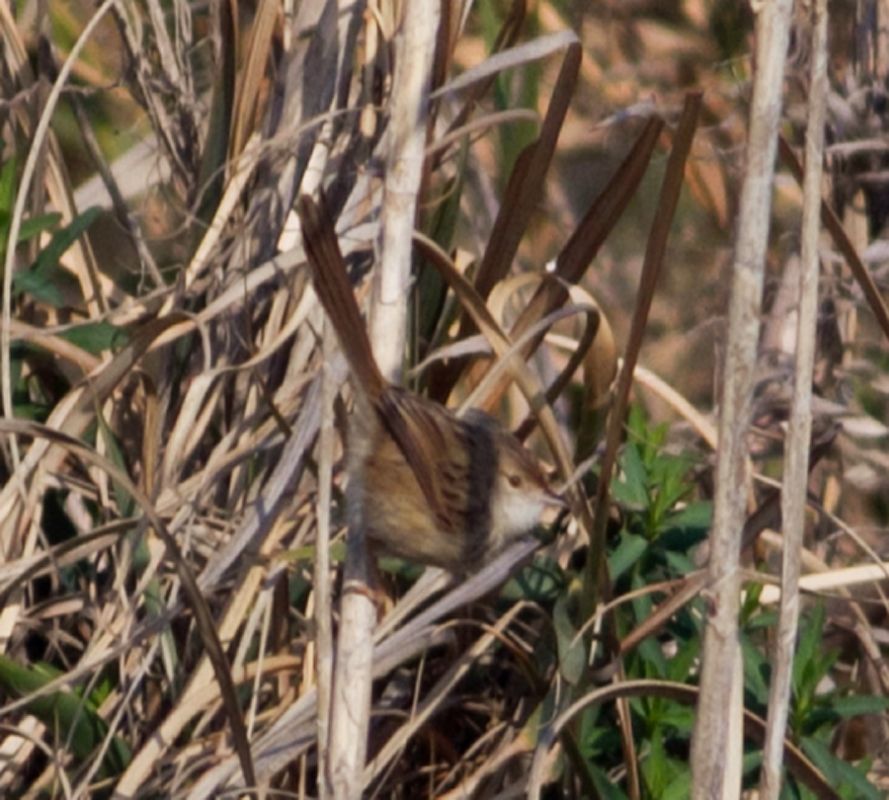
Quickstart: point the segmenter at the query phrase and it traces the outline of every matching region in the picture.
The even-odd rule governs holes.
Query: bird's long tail
[[[302,195],[297,202],[297,211],[301,222],[304,245],[316,292],[337,334],[341,347],[360,386],[373,405],[377,403],[388,385],[375,360],[367,332],[354,296],[332,221],[322,199],[318,204],[307,195]]]

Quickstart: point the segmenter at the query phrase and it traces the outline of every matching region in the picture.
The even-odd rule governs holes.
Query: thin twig
[[[817,319],[822,166],[828,85],[827,76],[827,26],[828,14],[826,0],[817,0],[813,10],[814,23],[806,146],[802,225],[802,255],[800,272],[794,386],[786,451],[782,497],[782,514],[784,538],[780,613],[769,696],[767,727],[761,774],[760,793],[764,800],[777,800],[782,789],[783,743],[788,714],[794,654],[799,618],[799,594],[800,558],[803,542],[808,474],[808,455],[811,427],[811,403]]]

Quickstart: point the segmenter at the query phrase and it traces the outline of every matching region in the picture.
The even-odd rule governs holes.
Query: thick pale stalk
[[[371,317],[371,336],[377,361],[385,375],[394,378],[401,365],[404,348],[407,290],[410,273],[412,237],[417,199],[421,181],[431,71],[440,11],[438,3],[405,3],[403,24],[398,39],[389,128],[388,156],[381,222],[380,262],[374,287],[374,304]],[[377,613],[368,593],[354,590],[356,585],[368,583],[368,563],[363,530],[350,531],[335,672],[331,723],[330,774],[333,795],[338,798],[358,798],[362,795],[372,683],[372,635]]]
[[[760,5],[756,28],[757,48],[745,173],[741,195],[721,407],[716,477],[717,481],[706,598],[709,612],[704,639],[700,698],[692,746],[693,794],[694,800],[739,797],[739,769],[742,741],[730,731],[739,731],[739,703],[726,710],[729,699],[739,696],[742,672],[738,667],[740,656],[737,628],[740,583],[739,546],[745,511],[745,472],[746,436],[750,415],[753,377],[759,331],[764,265],[769,229],[772,186],[784,72],[793,0],[771,0]]]

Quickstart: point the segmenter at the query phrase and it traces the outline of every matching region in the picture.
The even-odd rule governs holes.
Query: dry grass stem
[[[881,292],[889,274],[888,48],[881,4],[833,4],[825,56],[826,3],[797,4],[787,51],[788,0],[760,3],[593,3],[191,2],[184,0],[73,2],[0,4],[0,403],[0,797],[203,799],[284,794],[309,797],[737,797],[740,791],[874,798],[889,785],[887,528],[889,311]],[[363,546],[353,431],[364,400],[339,345],[328,330],[313,245],[309,196],[325,198],[325,245],[338,242],[346,275],[335,296],[355,298],[379,364],[394,383],[465,416],[468,406],[494,415],[538,463],[526,475],[561,492],[530,535],[449,573]],[[473,534],[486,530],[485,483],[437,487],[463,501]],[[497,513],[524,518],[521,474],[500,474]],[[431,435],[415,475],[437,475]],[[773,173],[778,123],[783,173]],[[473,439],[469,462],[489,466]]]
[[[406,296],[411,260],[411,242],[422,173],[433,56],[440,12],[436,4],[411,4],[404,7],[400,30],[395,37],[395,64],[391,110],[387,134],[387,158],[380,231],[380,264],[375,276],[374,301],[370,317],[370,333],[376,358],[384,375],[397,375],[400,370],[407,313]],[[372,599],[359,587],[372,585],[362,531],[356,528],[350,531],[345,570],[331,712],[330,782],[333,795],[345,798],[360,797],[364,790],[363,774],[368,734],[372,672],[372,634],[377,615]]]
[[[793,392],[789,430],[786,442],[781,514],[785,541],[783,552],[780,615],[775,646],[774,669],[770,686],[768,723],[759,791],[766,800],[777,800],[782,790],[783,742],[789,709],[793,664],[800,612],[799,581],[809,470],[809,446],[811,431],[811,404],[817,320],[822,167],[828,86],[827,77],[827,34],[828,14],[826,0],[818,0],[813,7],[812,59],[809,92],[802,227],[802,250],[797,318],[796,352]]]
[[[741,687],[735,683],[742,675],[737,634],[740,587],[738,532],[742,526],[745,504],[746,434],[751,416],[752,380],[760,322],[759,316],[770,215],[774,167],[786,55],[793,0],[780,0],[760,6],[756,22],[757,46],[744,179],[742,184],[733,269],[727,348],[722,380],[713,528],[710,535],[708,602],[710,607],[704,639],[701,685],[692,751],[693,797],[697,800],[739,797],[741,741],[729,735],[742,710],[733,699],[740,697]]]

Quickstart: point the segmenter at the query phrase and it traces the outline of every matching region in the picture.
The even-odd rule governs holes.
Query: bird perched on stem
[[[350,369],[357,399],[349,434],[349,504],[351,525],[362,525],[368,538],[389,554],[462,574],[476,568],[513,540],[530,531],[546,506],[565,506],[560,497],[552,492],[536,461],[521,443],[488,414],[475,409],[460,418],[438,403],[389,383],[378,368],[348,277],[332,221],[324,205],[304,195],[298,200],[297,208],[314,288],[336,333]]]

